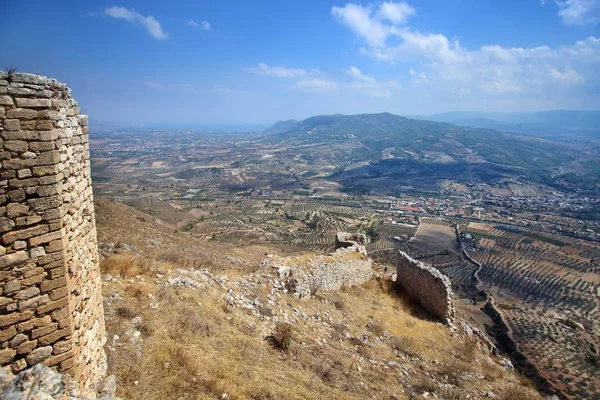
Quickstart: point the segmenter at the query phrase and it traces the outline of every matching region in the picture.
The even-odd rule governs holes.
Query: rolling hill
[[[572,188],[580,187],[579,183],[585,181],[588,186],[595,181],[597,149],[580,147],[569,143],[552,141],[540,138],[488,129],[459,126],[447,123],[407,118],[387,113],[375,114],[315,116],[302,121],[286,121],[277,123],[267,131],[264,140],[271,143],[301,146],[311,145],[311,158],[329,157],[328,161],[337,166],[336,177],[342,181],[372,179],[399,174],[412,175],[440,174],[475,182],[505,177],[519,177],[530,181]],[[350,165],[368,160],[369,164],[353,170],[350,174],[344,171]],[[569,173],[575,166],[580,167],[573,176]],[[386,184],[397,182],[388,179]]]

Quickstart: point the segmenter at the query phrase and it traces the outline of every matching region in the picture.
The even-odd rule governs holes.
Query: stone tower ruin
[[[87,116],[82,115],[67,86],[55,80],[36,75],[0,73],[0,366],[17,372],[35,364],[41,363],[72,375],[86,394],[92,392],[106,371],[106,356],[104,352],[105,332],[98,253],[90,170]]]

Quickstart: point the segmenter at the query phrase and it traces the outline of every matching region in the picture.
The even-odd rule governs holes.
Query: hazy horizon
[[[85,113],[98,120],[143,121],[150,123],[203,123],[260,124],[315,115],[389,112],[404,115],[426,115],[458,110],[503,111],[531,111],[555,109],[600,109],[600,4],[593,0],[476,2],[411,0],[407,2],[325,1],[310,0],[300,3],[222,1],[217,4],[170,4],[158,1],[131,1],[97,4],[68,1],[50,3],[37,0],[25,3],[12,2],[4,7],[5,18],[0,31],[5,39],[0,44],[0,67],[16,66],[19,71],[43,74],[68,83]]]

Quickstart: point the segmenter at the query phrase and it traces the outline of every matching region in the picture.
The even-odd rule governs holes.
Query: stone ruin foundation
[[[0,72],[0,248],[0,365],[16,373],[39,363],[72,375],[79,384],[83,394],[93,393],[106,371],[106,356],[104,352],[105,332],[99,263],[90,170],[87,117],[82,114],[66,85],[55,80],[31,74],[9,74]]]
[[[423,307],[429,313],[452,327],[455,325],[455,312],[453,302],[453,295],[450,279],[435,268],[427,265],[419,261],[412,258],[407,254],[401,251],[397,251],[395,261],[397,272],[396,284],[400,286],[409,296]]]

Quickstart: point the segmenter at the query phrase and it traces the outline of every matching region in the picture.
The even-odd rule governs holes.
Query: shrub
[[[275,327],[274,332],[272,336],[272,343],[276,348],[281,350],[285,350],[289,349],[294,338],[293,330],[291,325],[287,323],[278,323]]]
[[[368,323],[367,323],[366,327],[371,333],[377,337],[381,337],[384,336],[384,328],[380,322],[378,321],[372,321]]]
[[[411,357],[418,355],[418,350],[415,342],[413,338],[401,336],[395,336],[391,338],[390,344],[392,348],[401,352]]]

